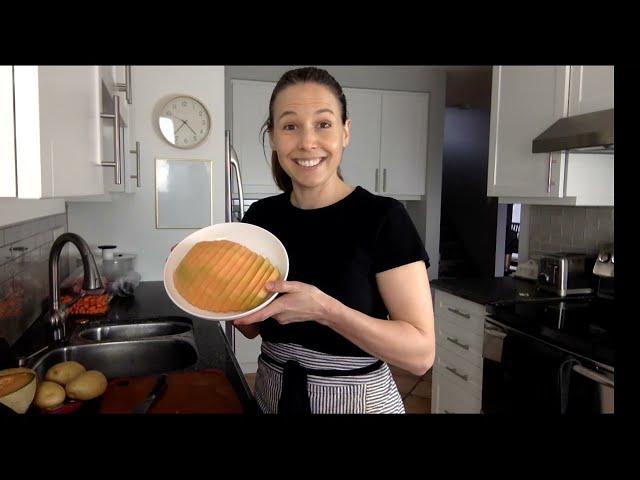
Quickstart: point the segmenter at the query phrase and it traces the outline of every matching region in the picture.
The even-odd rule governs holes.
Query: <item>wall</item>
[[[56,237],[67,231],[67,222],[66,213],[48,216],[0,228],[0,337],[13,344],[20,336],[42,312],[43,302],[49,295],[48,260],[51,247]],[[62,283],[69,273],[69,248],[76,248],[72,245],[68,245],[63,248],[60,259],[60,278]]]
[[[597,254],[600,248],[605,244],[614,242],[614,207],[567,207],[557,206],[523,205],[523,212],[522,219],[525,220],[524,209],[528,209],[528,256],[540,255],[545,253],[570,252],[585,253],[591,255]]]
[[[471,109],[447,108],[445,116],[445,128],[443,160],[442,213],[455,230],[475,270],[480,277],[493,278],[496,273],[496,227],[498,211],[497,199],[486,195],[486,186],[488,170],[488,161],[490,110],[486,109]]]
[[[430,279],[437,279],[439,255],[442,170],[442,147],[444,132],[444,118],[446,87],[446,73],[440,70],[417,66],[350,66],[346,65],[333,66],[318,66],[329,71],[343,87],[397,90],[407,91],[430,92],[428,144],[426,179],[426,197],[420,201],[408,201],[404,203],[424,243],[431,260],[431,267],[428,271]],[[252,80],[276,82],[284,72],[297,66],[230,66],[225,69],[226,101],[228,106],[232,105],[230,83],[232,79]],[[231,126],[232,116],[231,108],[227,108],[226,114],[227,124]],[[268,113],[268,105],[256,107],[265,109],[265,120]],[[270,158],[268,150],[266,158]]]
[[[214,194],[213,211],[214,223],[224,222],[224,66],[134,66],[132,70],[133,86],[135,138],[141,145],[141,187],[133,194],[112,194],[112,201],[105,203],[68,203],[69,230],[82,236],[90,245],[113,244],[118,245],[118,251],[137,254],[136,269],[142,276],[143,281],[161,280],[164,263],[172,246],[194,231],[193,229],[155,229],[155,158],[213,160],[213,190]],[[202,100],[209,109],[212,119],[212,131],[203,144],[193,149],[183,150],[173,147],[162,139],[155,125],[153,114],[158,105],[176,94],[186,94]],[[130,162],[135,158],[129,155]]]

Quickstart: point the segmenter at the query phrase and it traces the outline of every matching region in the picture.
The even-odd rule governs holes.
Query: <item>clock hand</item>
[[[192,131],[194,135],[197,135],[195,131],[190,127],[186,121],[185,120],[184,124],[187,125],[188,128]]]
[[[178,131],[187,123],[183,121],[183,124],[174,131],[174,134],[178,132]]]

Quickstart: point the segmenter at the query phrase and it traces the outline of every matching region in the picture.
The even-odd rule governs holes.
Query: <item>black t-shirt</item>
[[[292,206],[289,192],[256,201],[250,207],[241,221],[262,227],[274,234],[283,244],[289,256],[289,272],[287,280],[311,284],[349,307],[376,318],[387,319],[388,312],[378,290],[375,274],[422,259],[429,267],[429,259],[422,242],[404,206],[398,200],[373,194],[358,186],[346,197],[332,205],[316,209],[305,210]],[[294,343],[316,351],[343,356],[368,356],[370,355],[330,328],[313,321],[299,322],[282,325],[272,318],[260,323],[260,334],[264,340],[277,343]]]

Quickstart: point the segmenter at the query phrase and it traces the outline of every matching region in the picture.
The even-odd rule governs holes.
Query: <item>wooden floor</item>
[[[406,413],[411,414],[426,414],[431,412],[431,380],[432,374],[430,369],[423,377],[418,377],[410,373],[396,367],[390,366],[392,373],[404,402]],[[244,375],[253,393],[255,379],[255,373]]]

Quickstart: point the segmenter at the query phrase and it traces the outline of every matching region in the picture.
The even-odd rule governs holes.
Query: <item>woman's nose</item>
[[[300,130],[300,147],[304,149],[312,149],[316,148],[317,144],[317,134],[313,128],[304,128]]]

